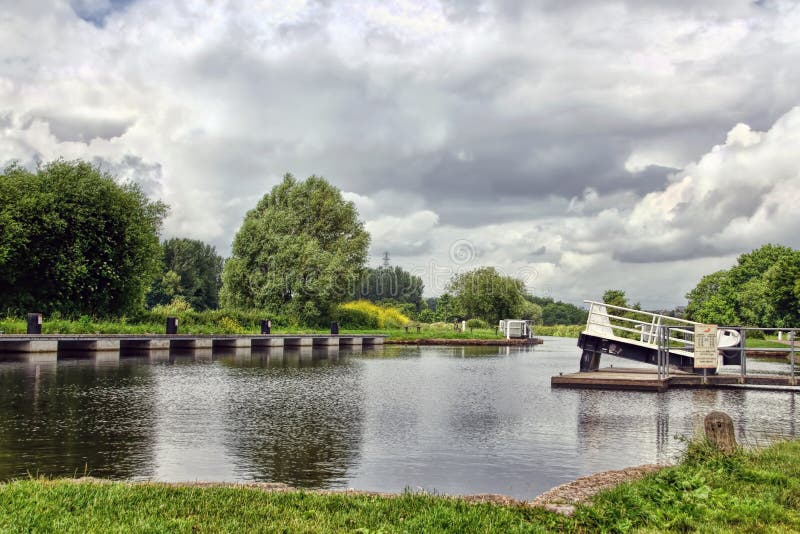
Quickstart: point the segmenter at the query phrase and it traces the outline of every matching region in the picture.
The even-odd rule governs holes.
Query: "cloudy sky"
[[[600,2],[584,0],[421,0],[413,1],[305,0],[259,1],[185,0],[0,0],[0,165],[15,160],[27,166],[61,157],[90,159],[121,178],[139,181],[148,193],[172,206],[164,235],[203,239],[225,256],[244,214],[286,173],[326,176],[354,202],[373,237],[372,264],[388,249],[393,263],[423,275],[430,295],[438,294],[451,273],[487,264],[523,279],[535,294],[575,302],[600,296],[605,288],[621,288],[647,308],[678,306],[702,275],[731,265],[737,255],[770,241],[800,248],[800,6],[796,1],[693,0]]]

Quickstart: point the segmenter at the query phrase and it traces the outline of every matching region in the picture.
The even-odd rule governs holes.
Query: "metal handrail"
[[[655,313],[642,310],[613,305],[596,301],[586,300],[583,302],[593,305],[605,306],[607,308],[612,308],[628,312],[632,312],[650,316],[656,318],[662,318],[690,325],[700,324],[699,323],[688,320]]]
[[[656,345],[660,342],[663,327],[668,326],[686,336],[694,337],[694,331],[681,328],[685,325],[695,325],[700,323],[630,308],[593,301],[584,301],[590,304],[589,313],[587,319],[587,329],[592,325],[610,328],[612,332],[615,330],[637,334],[641,342]],[[640,314],[651,317],[650,322],[642,320],[609,313],[608,309],[615,311],[620,310],[624,312]],[[689,339],[676,338],[668,336],[667,340],[693,345],[693,341]],[[636,329],[617,324],[611,324],[611,319],[638,326],[642,329]],[[604,317],[608,319],[608,324],[594,320],[593,317]],[[680,325],[666,325],[670,322],[676,322]],[[604,312],[597,308],[601,306],[607,310]]]

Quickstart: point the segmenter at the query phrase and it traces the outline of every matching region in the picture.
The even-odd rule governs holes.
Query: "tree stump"
[[[725,454],[731,454],[737,449],[738,445],[735,438],[733,422],[730,416],[723,412],[715,411],[710,413],[705,417],[704,424],[705,435],[709,442]]]

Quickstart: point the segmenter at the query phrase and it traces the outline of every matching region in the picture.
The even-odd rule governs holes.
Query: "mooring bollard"
[[[27,313],[27,334],[42,334],[42,313]]]
[[[715,411],[710,413],[705,417],[704,424],[704,429],[707,440],[725,454],[729,454],[734,453],[738,446],[735,437],[733,422],[730,416],[723,412]]]
[[[179,322],[177,317],[166,317],[166,335],[174,335],[178,333],[178,322]]]
[[[339,333],[339,323],[335,321],[333,321],[332,323],[331,321],[330,333],[333,335],[338,335]]]
[[[267,335],[271,334],[271,320],[262,320],[261,323],[261,334],[267,334]]]

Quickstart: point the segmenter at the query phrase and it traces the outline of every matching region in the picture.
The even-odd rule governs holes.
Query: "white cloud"
[[[494,264],[511,273],[537,272],[535,286],[559,298],[578,300],[598,287],[625,285],[645,303],[675,305],[702,274],[769,240],[800,246],[791,230],[796,227],[798,119],[796,87],[800,86],[800,6],[796,2],[728,0],[709,2],[471,2],[269,1],[236,5],[200,0],[111,2],[107,0],[33,0],[6,6],[0,18],[0,163],[16,159],[26,164],[63,157],[100,161],[122,177],[134,177],[172,207],[166,233],[206,239],[226,254],[243,214],[288,171],[301,178],[315,172],[331,180],[355,203],[373,235],[374,250],[390,249],[395,262],[409,267],[451,265],[450,246],[460,239],[475,243],[474,263]]]

